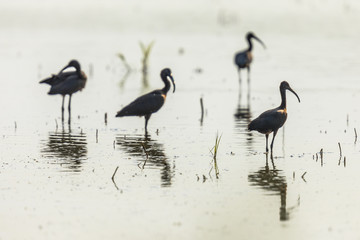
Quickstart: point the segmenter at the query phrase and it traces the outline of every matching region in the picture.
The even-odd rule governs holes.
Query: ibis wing
[[[52,85],[52,86],[49,92],[50,95],[57,94],[64,94],[62,95],[68,94],[72,94],[84,88],[85,86],[86,81],[84,80],[79,79],[78,75],[74,72],[73,74],[67,74],[66,77],[64,76],[61,77],[62,81],[55,85]],[[58,75],[61,76],[62,74]]]
[[[269,133],[273,131],[282,127],[286,120],[287,116],[285,112],[282,112],[278,109],[273,109],[267,111],[263,113],[257,118],[255,119],[249,124],[248,129],[251,130],[255,130],[259,132],[264,134]]]
[[[44,79],[41,81],[39,82],[41,83],[45,83],[50,85],[51,86],[55,85],[63,81],[64,80],[60,78],[56,75],[52,75],[51,77]]]
[[[165,95],[161,94],[161,92],[155,91],[142,96],[141,96],[125,107],[117,113],[116,117],[129,116],[142,116],[146,115],[151,114],[158,111],[163,105],[165,101]]]
[[[59,74],[53,74],[52,76],[41,81],[40,82],[40,83],[44,83],[48,84],[52,86],[59,84],[62,82],[63,82],[70,76],[75,74],[75,72],[71,71],[73,72],[63,72]]]

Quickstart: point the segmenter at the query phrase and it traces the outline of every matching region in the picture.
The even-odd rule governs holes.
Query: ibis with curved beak
[[[155,90],[139,97],[132,102],[121,110],[117,112],[116,117],[130,116],[134,116],[145,117],[145,134],[147,134],[147,127],[148,121],[153,113],[157,112],[161,108],[165,102],[166,96],[170,88],[170,83],[169,78],[173,85],[173,92],[175,92],[175,84],[170,68],[166,68],[161,71],[160,76],[165,85],[162,89]]]
[[[258,117],[249,123],[248,130],[255,130],[263,134],[265,134],[266,138],[266,152],[268,152],[268,138],[269,134],[273,132],[273,136],[272,141],[270,147],[272,153],[274,140],[278,130],[280,128],[283,126],[287,118],[286,101],[286,90],[291,91],[297,98],[300,103],[300,99],[297,94],[290,86],[288,82],[284,81],[280,84],[281,103],[279,107],[264,112]]]
[[[266,48],[265,44],[253,33],[252,32],[248,32],[246,35],[246,39],[248,43],[248,48],[239,52],[238,51],[235,55],[234,61],[238,68],[239,76],[239,81],[241,85],[241,75],[240,73],[241,69],[246,68],[247,68],[248,72],[248,83],[250,79],[249,77],[250,73],[250,65],[253,59],[252,52],[253,47],[252,40],[253,39],[257,40],[264,48]]]

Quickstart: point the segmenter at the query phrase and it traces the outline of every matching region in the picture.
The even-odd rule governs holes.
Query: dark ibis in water
[[[265,44],[253,33],[252,32],[248,32],[246,35],[246,39],[248,43],[248,48],[239,52],[238,51],[235,55],[234,61],[238,68],[239,77],[239,81],[241,84],[241,75],[240,73],[241,69],[246,68],[247,68],[248,72],[248,83],[250,79],[249,74],[250,76],[250,65],[252,61],[253,57],[252,56],[252,50],[253,48],[252,39],[255,39],[262,44],[265,49]]]
[[[300,99],[294,90],[292,90],[288,82],[284,81],[280,84],[281,103],[279,107],[264,112],[258,117],[249,123],[248,130],[255,130],[263,134],[265,134],[266,138],[266,152],[268,152],[268,138],[269,134],[273,132],[273,136],[272,141],[270,146],[272,153],[274,140],[278,130],[280,128],[283,126],[287,118],[286,101],[286,90],[291,91],[297,98],[300,103]]]
[[[70,124],[71,104],[71,100],[72,94],[80,90],[80,91],[84,88],[86,83],[87,77],[81,69],[79,62],[76,60],[71,60],[68,65],[65,66],[58,74],[54,74],[50,77],[39,82],[41,83],[45,83],[51,86],[50,90],[47,94],[52,95],[59,94],[63,96],[62,103],[62,120],[64,120],[64,103],[65,95],[69,95],[68,112],[69,110],[69,122]],[[71,67],[75,68],[75,71],[70,71],[64,72],[64,70]]]
[[[141,96],[136,99],[128,105],[118,112],[117,111],[116,117],[130,116],[134,116],[145,117],[145,134],[147,134],[147,127],[148,121],[153,113],[157,112],[163,105],[165,101],[167,93],[170,88],[170,83],[169,78],[173,85],[173,92],[175,92],[175,85],[174,80],[172,76],[170,68],[164,68],[160,74],[161,78],[165,85],[164,88],[156,90]]]

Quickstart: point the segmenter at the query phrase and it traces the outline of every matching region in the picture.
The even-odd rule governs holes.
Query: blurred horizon
[[[133,1],[115,1],[111,0],[103,1],[96,0],[86,1],[58,1],[50,1],[38,0],[32,1],[17,0],[13,1],[0,1],[0,28],[7,33],[38,34],[43,31],[53,31],[55,27],[57,31],[75,31],[83,33],[92,32],[109,32],[133,34],[160,34],[164,33],[179,34],[189,33],[194,34],[237,34],[249,31],[261,32],[265,34],[288,33],[295,34],[294,27],[297,34],[326,34],[330,36],[337,35],[339,31],[343,34],[351,36],[359,35],[358,31],[354,30],[351,23],[359,21],[360,3],[354,0],[337,1],[333,0],[322,0],[312,1],[298,0],[288,1],[284,0],[268,1],[220,1],[216,0],[208,1],[204,0],[192,1],[169,2],[164,0],[146,1],[137,0]]]

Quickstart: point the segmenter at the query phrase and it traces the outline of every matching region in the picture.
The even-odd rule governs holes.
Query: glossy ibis
[[[266,138],[266,152],[268,152],[268,137],[271,132],[273,132],[273,138],[271,144],[271,151],[272,153],[274,140],[276,135],[279,128],[283,126],[287,118],[286,103],[286,90],[291,91],[297,98],[300,103],[300,99],[294,90],[292,90],[288,82],[284,81],[280,84],[281,103],[279,107],[264,112],[258,117],[249,123],[248,130],[255,130],[263,134],[265,134]]]
[[[153,113],[157,112],[163,105],[165,101],[167,93],[170,88],[170,84],[169,77],[172,82],[173,86],[173,92],[175,92],[175,85],[174,80],[172,76],[170,68],[164,68],[160,74],[161,78],[165,85],[164,88],[156,90],[141,96],[136,99],[128,105],[118,112],[117,111],[116,117],[130,116],[134,116],[145,117],[145,134],[147,134],[147,127],[148,121]]]
[[[252,52],[251,52],[253,47],[252,43],[252,39],[254,39],[261,43],[262,44],[264,48],[266,48],[264,43],[253,33],[252,32],[248,32],[246,35],[246,39],[248,43],[248,47],[247,49],[236,53],[235,56],[234,61],[238,68],[239,77],[239,81],[241,85],[241,77],[240,70],[244,68],[247,68],[248,72],[248,83],[250,79],[249,74],[250,76],[250,65],[252,61],[253,57],[252,56]]]
[[[39,82],[41,83],[45,83],[51,86],[50,90],[47,94],[52,95],[59,94],[63,96],[62,103],[62,120],[64,120],[64,103],[65,95],[69,95],[68,112],[69,110],[69,122],[70,124],[71,104],[71,100],[72,94],[80,90],[81,91],[85,86],[87,78],[85,74],[81,69],[79,62],[76,60],[71,60],[68,65],[65,66],[58,74],[54,74],[50,77]],[[64,72],[64,70],[71,67],[75,68],[75,71]]]

